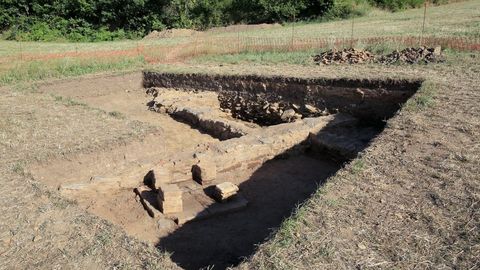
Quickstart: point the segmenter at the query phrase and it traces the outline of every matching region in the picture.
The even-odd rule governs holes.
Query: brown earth
[[[202,33],[192,29],[183,29],[179,28],[177,29],[169,29],[161,31],[153,31],[144,37],[143,39],[153,39],[168,38],[189,37]]]

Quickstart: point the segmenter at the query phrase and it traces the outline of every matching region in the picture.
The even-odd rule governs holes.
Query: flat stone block
[[[163,200],[167,200],[171,198],[176,198],[180,197],[181,198],[183,192],[181,190],[176,184],[161,184],[158,189],[159,195]]]
[[[213,181],[216,177],[217,172],[217,168],[216,163],[208,159],[203,159],[195,165],[193,165],[191,171],[193,180],[203,185],[206,183]]]
[[[216,199],[220,201],[224,201],[232,197],[238,193],[236,192],[240,189],[236,185],[230,182],[225,182],[215,186],[214,195]]]
[[[173,180],[173,164],[171,163],[166,163],[164,164],[158,165],[153,168],[149,173],[150,175],[146,174],[148,175],[145,176],[151,178],[146,180],[150,182],[151,182],[157,189],[161,183],[171,183]],[[146,178],[145,180],[144,178],[144,184],[145,182]]]

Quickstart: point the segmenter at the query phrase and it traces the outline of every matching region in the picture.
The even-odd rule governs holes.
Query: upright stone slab
[[[158,200],[160,208],[163,214],[170,214],[182,212],[183,210],[182,192],[178,186],[174,184],[169,184],[163,183],[159,185],[158,194]]]
[[[216,177],[217,171],[217,167],[215,162],[209,159],[205,158],[206,159],[201,159],[197,164],[193,165],[191,171],[193,180],[203,185],[207,184],[213,181]]]

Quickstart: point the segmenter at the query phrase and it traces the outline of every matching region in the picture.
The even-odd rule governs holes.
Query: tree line
[[[294,20],[324,20],[362,15],[370,6],[376,6],[394,11],[406,8],[420,6],[424,0],[0,0],[0,31],[4,39],[42,41],[64,40],[75,41],[102,41],[132,38],[139,38],[154,30],[162,30],[172,28],[189,28],[201,30],[216,26],[222,26],[240,23],[250,24],[258,23],[288,22]]]

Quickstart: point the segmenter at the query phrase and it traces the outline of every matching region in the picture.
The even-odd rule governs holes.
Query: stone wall
[[[235,110],[236,107],[257,106],[251,110],[256,115],[240,114],[240,118],[259,117],[258,107],[265,107],[265,103],[258,104],[257,100],[270,104],[279,103],[287,103],[289,108],[294,107],[305,108],[306,105],[326,114],[339,111],[349,113],[361,119],[380,120],[391,117],[416,91],[421,85],[421,80],[370,80],[348,79],[295,78],[285,77],[265,77],[253,75],[236,76],[228,75],[187,74],[163,73],[144,71],[143,87],[158,87],[219,92],[219,98],[224,97],[222,105],[225,109]],[[299,108],[298,112],[304,117],[319,116],[314,113],[309,114],[307,109],[302,111]],[[240,104],[234,101],[241,99],[252,105]],[[244,109],[240,111],[249,111]]]

